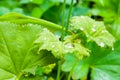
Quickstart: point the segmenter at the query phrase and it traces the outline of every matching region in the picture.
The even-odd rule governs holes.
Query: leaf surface
[[[76,60],[76,58],[72,55],[67,54],[65,57],[65,61],[62,65],[62,70],[66,72],[68,72],[72,71],[72,75],[71,75],[73,79],[84,79],[82,80],[89,78],[87,79],[94,80],[120,80],[120,60],[119,62],[120,56],[120,46],[118,44],[120,41],[118,41],[117,43],[116,41],[115,48],[114,50],[106,49],[102,49],[94,43],[90,44],[91,47],[89,47],[91,51],[91,55],[88,57],[81,60]],[[91,77],[88,77],[89,76]]]
[[[33,74],[35,74],[35,70],[38,65],[41,66],[43,66],[53,62],[54,57],[47,51],[43,51],[38,54],[37,54],[39,46],[38,47],[35,43],[36,38],[37,39],[39,34],[41,33],[42,27],[38,25],[29,24],[19,25],[7,22],[0,22],[0,54],[0,80],[15,80],[15,79],[19,80],[20,76],[25,72],[29,72]]]
[[[115,42],[115,38],[107,31],[103,22],[97,21],[94,20],[86,16],[83,16],[79,17],[73,17],[71,20],[71,22],[72,30],[77,29],[77,30],[81,30],[86,36],[89,42],[91,40],[96,42],[99,46],[104,47],[104,46],[108,46],[112,47],[114,42]]]

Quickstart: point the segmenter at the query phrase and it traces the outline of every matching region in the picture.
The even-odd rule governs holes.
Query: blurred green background
[[[38,18],[40,18],[56,23],[61,25],[62,23],[62,17],[65,16],[64,20],[64,21],[66,25],[67,19],[67,18],[69,11],[71,0],[66,0],[66,2],[65,15],[63,15],[63,10],[64,10],[63,6],[64,0],[0,0],[0,15],[2,15],[6,13],[12,12],[16,12],[31,16]],[[97,20],[102,21],[106,24],[108,30],[117,38],[119,38],[120,30],[119,25],[120,27],[120,0],[74,0],[74,5],[73,7],[71,16],[77,16],[86,15],[91,17]]]
[[[16,12],[28,15],[39,18],[43,18],[54,22],[56,23],[58,22],[60,17],[61,17],[61,15],[63,8],[62,8],[64,0],[0,0],[0,15],[2,15],[9,12]],[[94,17],[92,18],[99,18],[103,17],[105,21],[106,19],[110,19],[106,21],[111,21],[116,18],[119,13],[119,0],[74,0],[74,5],[72,13],[72,16],[89,15]],[[71,0],[66,0],[66,15],[68,14],[68,10],[70,5]]]

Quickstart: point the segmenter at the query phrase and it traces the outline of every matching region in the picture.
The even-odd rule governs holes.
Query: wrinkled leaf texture
[[[95,41],[98,45],[102,47],[106,46],[113,47],[113,43],[115,42],[115,38],[108,32],[103,22],[97,21],[94,20],[87,16],[79,16],[81,17],[76,16],[72,18],[71,21],[71,27],[72,25],[71,29],[73,30],[77,30],[75,29],[80,30],[86,35],[86,36],[89,42],[90,41]]]
[[[62,70],[66,72],[68,72],[72,70],[73,70],[72,73],[72,78],[75,79],[81,79],[85,80],[83,79],[98,80],[120,80],[120,60],[119,62],[120,56],[120,46],[118,44],[120,41],[118,41],[117,43],[116,41],[115,50],[113,51],[109,49],[100,49],[100,47],[99,47],[95,44],[91,43],[93,44],[90,44],[90,46],[91,52],[92,52],[90,57],[86,58],[85,58],[82,60],[76,60],[76,58],[72,55],[67,54],[65,57],[65,61],[62,66]]]
[[[51,54],[50,52],[46,51],[42,51],[37,54],[38,53],[39,45],[37,45],[36,46],[35,41],[38,37],[38,36],[42,31],[42,30],[41,26],[37,25],[30,24],[18,25],[13,23],[5,22],[0,22],[0,80],[19,80],[20,76],[25,72],[31,72],[29,73],[35,74],[35,71],[38,65],[41,66],[47,65],[54,62],[52,61],[55,59]]]

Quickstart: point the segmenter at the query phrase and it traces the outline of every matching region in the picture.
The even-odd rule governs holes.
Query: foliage
[[[119,38],[120,33],[119,29],[120,19],[119,15],[120,11],[120,0],[0,0],[0,11],[1,9],[0,16],[0,30],[0,80],[80,80],[120,80],[120,60],[119,62],[120,54],[120,45],[119,47],[120,40],[120,36]]]
[[[38,46],[36,44],[35,46],[35,41],[37,38],[39,33],[41,33],[41,27],[37,25],[28,24],[24,25],[20,25],[14,24],[7,22],[0,22],[1,27],[0,28],[0,37],[1,35],[0,41],[1,45],[0,46],[1,47],[0,50],[1,58],[0,62],[1,70],[0,78],[1,80],[6,79],[12,79],[16,77],[16,80],[19,79],[20,75],[22,75],[25,71],[29,72],[33,74],[35,74],[35,70],[37,67],[37,65],[43,66],[53,62],[54,58],[49,52],[38,52],[41,54],[37,54],[38,50],[37,51]],[[47,61],[50,57],[51,61]],[[47,54],[45,57],[45,53]]]
[[[75,30],[79,30],[83,31],[88,39],[88,41],[91,40],[95,41],[99,46],[104,47],[106,45],[112,47],[114,42],[115,42],[115,41],[114,37],[110,34],[109,33],[106,29],[104,25],[105,24],[99,21],[95,21],[86,16],[85,17],[83,16],[79,17],[73,17],[71,20],[71,25],[73,30],[74,27]]]

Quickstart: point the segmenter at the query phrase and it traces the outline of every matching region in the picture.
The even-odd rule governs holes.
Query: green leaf
[[[23,13],[23,9],[21,8],[15,8],[11,11],[14,12]]]
[[[120,36],[119,38],[120,34],[120,18],[118,18],[113,24],[111,28],[112,28],[112,31],[111,31],[114,36],[117,40],[120,40]]]
[[[39,51],[44,50],[52,51],[52,53],[55,57],[60,58],[64,57],[63,56],[63,52],[64,46],[63,48],[63,43],[60,41],[59,40],[57,37],[58,36],[55,36],[52,32],[48,31],[45,27],[42,32],[42,33],[39,34],[39,38],[35,41],[35,43],[40,45],[41,47],[40,46]]]
[[[70,72],[72,69],[72,75],[71,75],[73,79],[81,79],[85,80],[83,79],[98,80],[119,80],[120,78],[120,60],[119,62],[120,56],[120,46],[118,44],[120,41],[118,42],[116,42],[115,46],[115,50],[113,51],[109,49],[102,49],[98,46],[97,45],[92,43],[90,48],[91,50],[91,56],[83,59],[81,60],[76,60],[76,58],[72,55],[67,54],[65,57],[65,61],[62,66],[62,70],[66,72]],[[91,77],[86,77],[89,75]]]
[[[56,31],[61,31],[62,30],[62,26],[58,25],[48,21],[41,19],[33,18],[35,17],[25,16],[25,15],[13,12],[6,14],[2,16],[0,16],[0,21],[13,22],[11,23],[22,24],[26,24],[30,23],[34,24],[38,24],[47,28],[51,31],[55,32]]]
[[[103,22],[96,21],[86,16],[83,16],[79,17],[74,17],[71,19],[71,23],[70,23],[72,27],[72,30],[77,30],[75,29],[80,30],[86,35],[86,36],[89,42],[91,40],[96,42],[98,45],[102,47],[107,46],[113,47],[113,43],[115,42],[115,38],[107,31],[104,24],[103,23]]]
[[[62,70],[66,72],[69,72],[72,68],[72,67],[74,64],[76,60],[76,59],[73,55],[69,54],[65,55],[65,61],[62,65]]]
[[[86,64],[79,62],[78,63],[74,68],[74,70],[72,74],[72,78],[75,79],[79,79],[79,78],[83,79],[83,80],[87,78],[88,73],[89,69],[89,64]]]
[[[63,3],[65,1],[63,0],[51,0],[49,1],[56,2]],[[71,4],[71,0],[66,0],[66,4],[70,5]],[[73,3],[76,3],[76,1],[74,0]]]
[[[46,66],[40,67],[39,66],[36,70],[36,75],[38,75],[49,74],[55,66],[57,64],[54,63],[52,64],[50,64]]]
[[[80,60],[76,59],[76,57],[72,54],[69,54],[65,55],[65,61],[62,65],[62,71],[67,72],[71,72],[72,70],[72,78],[75,79],[84,79],[88,78],[86,77],[88,73],[89,64],[85,63]]]
[[[0,7],[0,15],[2,15],[6,13],[9,13],[11,11],[9,9],[4,7]]]
[[[50,52],[46,51],[42,51],[38,54],[37,54],[39,47],[38,45],[34,44],[35,40],[37,39],[39,34],[40,34],[42,29],[40,25],[27,24],[21,25],[23,24],[19,25],[13,23],[5,22],[0,22],[0,54],[0,80],[7,80],[5,79],[19,80],[19,79],[24,72],[29,72],[33,74],[34,74],[35,71],[37,66],[42,66],[47,65],[53,62],[54,57],[52,56]]]
[[[95,45],[92,44],[91,46],[92,52],[91,56],[88,58],[87,59],[84,63],[86,63],[90,65],[89,68],[90,68],[90,72],[89,76],[90,75],[92,80],[97,80],[95,79],[100,80],[118,80],[120,79],[119,75],[120,77],[120,69],[119,71],[120,65],[119,59],[120,57],[120,46],[118,46],[118,43],[120,42],[116,42],[115,47],[115,49],[111,51],[112,50],[106,49],[101,49]],[[93,47],[94,45],[94,49]]]
[[[30,2],[30,0],[20,0],[21,5],[22,4],[26,4]]]
[[[44,4],[42,3],[46,0],[32,0],[31,2],[39,5],[42,4]]]
[[[56,23],[62,23],[60,21],[61,19],[59,18],[62,18],[62,14],[61,16],[63,6],[59,4],[60,5],[55,5],[47,10],[47,12],[46,10],[42,16],[43,19]]]
[[[56,3],[51,1],[52,0],[44,0],[40,6],[38,7],[33,8],[32,13],[31,11],[31,15],[35,17],[40,17],[38,18],[42,17],[42,16],[44,13],[45,12],[50,8],[55,5],[56,5]],[[41,1],[42,1],[43,0],[41,0]],[[39,2],[39,1],[38,0],[38,2]],[[36,13],[36,11],[37,11],[37,12]]]
[[[63,46],[65,47],[64,50],[64,54],[70,53],[75,55],[73,56],[75,56],[79,59],[82,59],[84,55],[85,56],[89,56],[89,52],[91,52],[86,48],[80,44],[78,43],[72,43],[74,44],[70,43],[67,43]]]
[[[55,66],[57,64],[53,63],[55,64],[50,64],[46,66],[43,67],[44,73],[46,74],[50,73]]]
[[[52,52],[53,55],[57,58],[63,58],[64,56],[64,54],[70,53],[75,55],[76,57],[80,59],[84,56],[89,56],[89,50],[78,43],[71,43],[67,42],[69,43],[65,43],[58,40],[60,39],[48,30],[45,28],[44,28],[42,32],[42,33],[39,34],[39,38],[35,41],[35,43],[40,45],[41,47],[40,46],[39,51],[43,50],[47,50]],[[68,40],[64,41],[66,42]]]
[[[32,76],[28,77],[22,76],[23,77],[19,80],[48,80],[47,76]]]
[[[35,7],[35,9],[34,7],[31,13],[31,14],[33,17],[37,17],[37,18],[41,17],[42,13],[43,15],[44,10],[38,7]]]
[[[93,67],[91,72],[91,76],[92,80],[97,80],[95,79],[102,80],[119,80],[120,78],[120,69],[119,71],[120,65],[119,59],[120,57],[120,53],[119,55],[120,51],[119,50],[114,52],[113,52],[106,56],[97,61]]]
[[[111,23],[112,22],[113,23],[116,19],[117,17],[118,19],[119,14],[118,16],[119,12],[119,0],[95,0],[93,1],[95,4],[92,9],[92,11],[91,9],[93,16],[94,14],[94,10],[97,10],[98,14],[96,15],[102,16],[104,20],[104,22]],[[108,15],[108,13],[109,13],[109,14]]]

